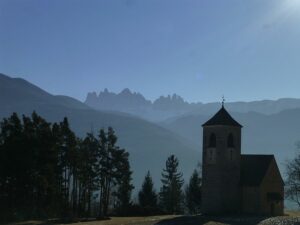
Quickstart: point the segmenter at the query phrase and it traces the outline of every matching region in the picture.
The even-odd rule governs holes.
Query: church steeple
[[[202,207],[204,213],[237,212],[240,207],[239,202],[240,166],[241,144],[241,131],[242,125],[232,118],[225,108],[224,104],[225,100],[223,97],[221,108],[215,115],[202,125],[203,127],[203,143],[202,166],[202,174],[203,178],[202,189]]]
[[[220,110],[210,119],[202,125],[203,127],[207,126],[220,125],[234,126],[238,127],[242,127],[242,125],[237,122],[237,121],[233,119],[229,113],[227,111],[224,106],[224,102],[222,102],[222,106]]]

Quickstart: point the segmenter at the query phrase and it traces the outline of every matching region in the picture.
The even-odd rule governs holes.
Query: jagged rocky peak
[[[118,93],[110,92],[107,88],[101,91],[98,96],[93,92],[89,93],[85,103],[90,106],[100,110],[108,110],[119,111],[128,113],[139,116],[144,118],[154,120],[152,119],[158,120],[165,119],[167,115],[178,115],[178,113],[182,113],[192,109],[189,103],[184,101],[182,97],[176,94],[166,96],[162,96],[153,102],[146,99],[143,95],[138,92],[134,92],[127,88]]]
[[[156,102],[161,101],[177,102],[185,103],[184,99],[180,96],[176,94],[172,94],[174,95],[161,96],[156,100],[155,100]]]
[[[132,93],[130,89],[128,88],[123,89],[120,93],[120,95],[128,95],[128,96],[136,94],[137,93]]]
[[[98,98],[110,96],[115,96],[116,94],[112,92],[108,92],[110,91],[106,88],[105,87],[104,91],[100,91],[98,97]]]
[[[95,93],[97,92],[89,92],[87,95],[85,102],[87,104],[91,106],[95,104],[97,102],[98,98],[97,94]]]
[[[172,96],[172,100],[173,102],[182,103],[186,103],[182,97],[176,94],[173,94]]]
[[[151,101],[147,100],[146,100],[144,96],[137,92],[133,92],[128,88],[123,89],[122,91],[117,94],[118,93],[110,92],[106,87],[103,92],[102,90],[97,97],[96,92],[89,93],[86,99],[85,103],[89,105],[90,106],[100,109],[118,110],[127,112],[128,107],[129,108],[131,109],[145,107],[150,107],[152,103]]]
[[[133,97],[137,99],[140,99],[148,102],[144,96],[138,92],[134,92],[129,89],[130,88],[126,88],[122,90],[118,95],[122,96]]]
[[[87,98],[93,98],[91,99],[96,98],[97,98],[97,93],[95,92],[89,92],[87,96]]]
[[[121,96],[129,96],[127,97],[136,96],[142,96],[144,98],[141,94],[137,92],[133,92],[128,88],[123,89],[121,92],[117,93],[111,92],[106,88],[104,90],[99,92],[98,98],[101,98],[109,96],[116,96],[114,97]],[[95,93],[94,91],[93,93]]]
[[[156,100],[155,100],[153,104],[154,108],[162,110],[172,109],[171,110],[177,109],[179,110],[189,105],[189,103],[185,102],[183,98],[180,96],[176,94],[172,94],[174,95],[169,95],[165,97],[166,96],[161,96]]]

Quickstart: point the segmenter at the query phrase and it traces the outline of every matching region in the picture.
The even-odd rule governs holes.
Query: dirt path
[[[151,217],[113,217],[109,220],[102,221],[82,222],[77,223],[71,225],[153,225],[163,220],[175,218],[175,216],[153,216]]]
[[[136,217],[113,217],[108,220],[98,221],[80,222],[69,224],[70,225],[300,225],[300,212],[293,212],[286,215],[287,216],[270,218],[256,217],[219,217],[195,216],[175,216],[171,215],[167,216]],[[28,222],[18,223],[13,225],[49,225],[54,223],[49,222],[45,223],[40,221],[26,221]]]

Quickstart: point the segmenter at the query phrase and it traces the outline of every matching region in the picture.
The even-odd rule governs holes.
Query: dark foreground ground
[[[260,217],[207,217],[203,216],[199,215],[201,216],[185,216],[174,218],[166,219],[159,222],[154,225],[300,225],[300,217],[296,216],[270,217],[272,218]]]
[[[210,217],[198,215],[199,216],[175,216],[171,215],[167,216],[138,217],[113,217],[109,220],[99,221],[79,222],[70,224],[71,225],[300,225],[300,212],[287,212],[287,216],[266,218],[260,217],[240,217],[236,216],[232,217]],[[28,221],[20,223],[16,223],[13,225],[45,225],[58,224],[51,221]]]

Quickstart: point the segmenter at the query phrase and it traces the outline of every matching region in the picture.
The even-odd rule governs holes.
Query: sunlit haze
[[[0,27],[1,31],[0,42],[0,72],[15,77],[21,77],[37,85],[53,94],[69,95],[83,101],[90,90],[98,92],[106,88],[117,93],[126,88],[142,93],[146,98],[153,100],[161,95],[177,93],[187,100],[204,102],[219,101],[223,93],[229,101],[246,101],[287,97],[299,98],[300,68],[299,60],[300,56],[300,0],[254,0],[248,1],[230,0],[226,1],[212,0],[199,1],[193,0],[185,1],[173,0],[159,1],[117,0],[113,1],[45,0],[0,0]]]

